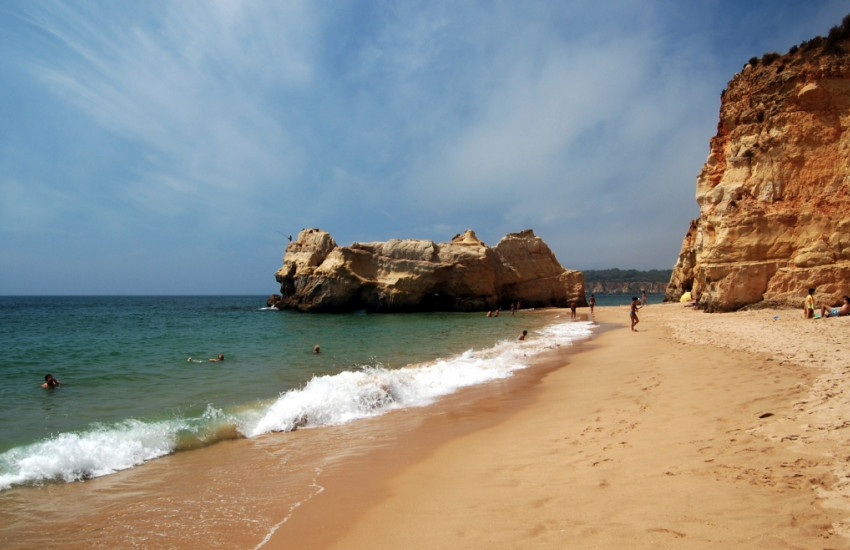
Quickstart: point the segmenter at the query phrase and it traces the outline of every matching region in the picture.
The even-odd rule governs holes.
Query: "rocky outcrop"
[[[722,95],[717,135],[711,139],[709,156],[697,179],[696,196],[701,215],[688,228],[666,295],[667,300],[677,300],[685,290],[692,290],[698,306],[710,311],[729,311],[753,304],[800,306],[808,288],[815,287],[818,303],[840,303],[842,294],[850,294],[850,204],[850,38],[850,28],[847,17],[843,26],[833,28],[828,38],[817,38],[792,49],[786,55],[768,54],[760,59],[753,58],[732,80]]]
[[[281,309],[318,312],[340,312],[360,310],[388,312],[395,311],[483,311],[498,308],[509,308],[512,303],[520,302],[522,307],[567,306],[571,300],[585,306],[583,274],[564,269],[546,244],[530,230],[507,235],[493,248],[486,246],[470,229],[446,243],[415,239],[353,244],[347,247],[338,246],[329,233],[318,229],[305,229],[287,246],[282,267],[275,275],[281,286],[280,299],[272,305]]]

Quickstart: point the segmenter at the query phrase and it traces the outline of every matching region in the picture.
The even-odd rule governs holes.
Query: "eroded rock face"
[[[493,248],[487,247],[470,229],[446,244],[414,239],[367,243],[354,243],[348,247],[339,247],[327,232],[317,229],[305,229],[287,247],[282,268],[275,275],[281,286],[281,297],[275,306],[281,309],[334,312],[361,310],[374,311],[483,311],[497,308],[509,308],[511,303],[520,302],[523,307],[567,306],[573,299],[580,305],[585,305],[583,276],[579,271],[564,270],[546,244],[530,230],[507,235]]]
[[[711,141],[709,156],[697,180],[696,196],[701,215],[689,226],[665,298],[677,301],[683,291],[692,289],[699,306],[711,311],[730,311],[752,304],[800,306],[810,286],[816,288],[816,302],[839,304],[843,294],[850,294],[850,94],[850,90],[850,35],[845,28],[828,39],[815,39],[781,57],[772,53],[744,67],[723,92],[717,134]]]

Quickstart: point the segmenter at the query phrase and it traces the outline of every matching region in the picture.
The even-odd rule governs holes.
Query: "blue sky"
[[[0,294],[268,294],[278,291],[273,274],[280,267],[288,236],[310,226],[328,230],[340,245],[405,237],[445,241],[470,227],[490,246],[508,233],[531,228],[550,245],[565,268],[672,268],[689,221],[698,215],[694,186],[716,128],[721,90],[749,59],[825,34],[850,11],[844,1],[628,1],[389,2],[224,0],[43,2],[11,0],[0,4],[0,112],[3,122],[0,146]]]

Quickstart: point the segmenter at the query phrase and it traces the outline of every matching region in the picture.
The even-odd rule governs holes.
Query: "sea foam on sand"
[[[267,548],[283,548],[299,542],[334,548],[402,547],[407,548],[847,548],[850,516],[845,418],[850,418],[848,379],[850,365],[842,348],[850,318],[802,320],[800,312],[791,310],[708,314],[674,303],[640,309],[638,332],[628,331],[628,307],[597,308],[596,319],[609,328],[544,379],[533,402],[494,426],[452,439],[390,477],[365,465],[335,484],[329,479],[324,493],[309,504],[322,507],[322,531],[312,528],[309,514],[295,518],[268,541]],[[359,499],[354,514],[350,502],[359,483],[380,487],[372,499]]]

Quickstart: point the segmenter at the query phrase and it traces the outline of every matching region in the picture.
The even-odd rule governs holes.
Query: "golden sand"
[[[417,430],[428,430],[427,444],[415,450],[362,459],[326,481],[323,493],[304,505],[269,541],[266,548],[832,548],[850,548],[850,449],[844,428],[850,424],[850,394],[846,391],[850,360],[841,347],[850,328],[850,318],[805,320],[794,310],[706,314],[674,303],[643,308],[637,333],[629,332],[627,307],[597,308],[596,319],[607,329],[589,344],[560,357],[566,365],[550,372],[515,406],[491,411],[480,402],[465,414],[483,422],[451,434],[456,419],[426,423]],[[412,434],[409,441],[421,441],[424,433]]]
[[[766,548],[850,548],[850,391],[850,361],[843,345],[850,328],[850,318],[803,320],[800,312],[787,310],[707,314],[672,303],[642,308],[637,333],[629,331],[627,307],[596,308],[601,334],[587,343],[560,349],[511,379],[468,388],[423,409],[407,409],[346,425],[227,442],[205,449],[172,455],[139,467],[85,482],[17,488],[0,494],[0,548],[168,548],[359,549]],[[562,310],[535,313],[567,317]]]

